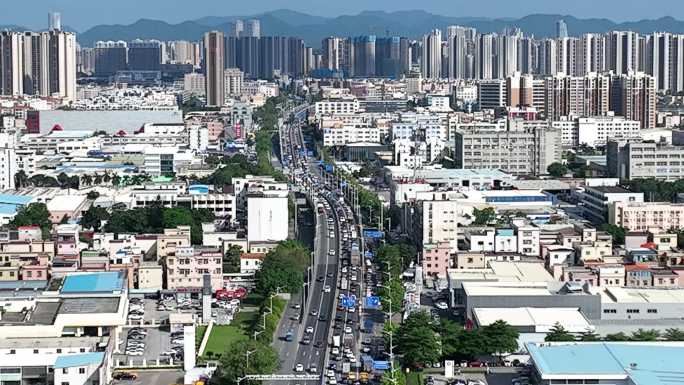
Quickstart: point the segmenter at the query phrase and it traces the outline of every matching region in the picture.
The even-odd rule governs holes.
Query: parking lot
[[[166,385],[180,383],[184,383],[184,372],[177,370],[148,370],[144,371],[127,371],[130,373],[134,373],[137,379],[133,380],[115,380],[110,384],[115,385]]]
[[[129,298],[129,324],[124,328],[119,347],[119,353],[113,356],[119,365],[127,366],[140,365],[144,362],[149,363],[159,360],[160,363],[165,364],[182,360],[182,340],[176,336],[176,341],[172,341],[172,337],[169,322],[170,313],[183,312],[200,312],[199,300],[192,300],[185,298],[178,298],[174,295],[166,294],[159,299],[136,297]]]

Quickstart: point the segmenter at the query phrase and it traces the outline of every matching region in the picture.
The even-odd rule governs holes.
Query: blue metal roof
[[[514,233],[513,229],[497,229],[496,231],[496,235],[503,236],[513,236],[514,234]]]
[[[123,276],[121,272],[96,272],[98,273],[77,274],[65,276],[64,283],[61,292],[65,294],[74,293],[110,292],[123,290]]]
[[[0,214],[9,215],[13,215],[17,213],[19,206],[12,204],[4,204],[0,203]]]
[[[102,364],[104,357],[104,352],[94,352],[90,353],[76,354],[64,355],[58,356],[54,366],[55,369],[60,369],[65,368],[87,366],[93,364]]]
[[[537,368],[542,375],[583,375],[589,378],[593,375],[624,375],[629,376],[635,385],[662,385],[671,384],[674,377],[684,380],[684,368],[681,364],[681,359],[684,355],[684,346],[665,345],[657,342],[648,343],[601,342],[599,343],[579,343],[545,346],[531,343],[527,344],[527,348]]]
[[[0,194],[0,203],[4,204],[19,205],[25,205],[29,203],[33,198],[30,196],[17,195],[7,194]]]

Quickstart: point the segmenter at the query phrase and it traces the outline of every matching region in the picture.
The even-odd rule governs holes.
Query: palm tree
[[[81,179],[82,183],[86,186],[88,186],[92,185],[93,181],[92,175],[86,174],[81,177]]]
[[[106,171],[103,177],[103,181],[106,183],[108,183],[112,180],[111,176],[110,176],[108,171]]]
[[[100,174],[96,174],[94,178],[94,184],[97,185],[101,185],[103,181],[103,176]]]

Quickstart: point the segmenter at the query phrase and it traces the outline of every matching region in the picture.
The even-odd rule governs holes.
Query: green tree
[[[664,334],[663,336],[666,340],[671,341],[684,341],[684,333],[681,329],[675,328],[668,328]]]
[[[575,341],[575,337],[566,330],[561,324],[557,322],[554,325],[547,334],[544,341],[551,342],[564,342]]]
[[[654,329],[648,330],[643,329],[639,328],[637,331],[633,332],[631,336],[631,340],[638,341],[657,341],[660,337],[660,332]]]
[[[473,214],[474,218],[473,225],[481,226],[486,225],[496,220],[496,210],[492,207],[487,207],[483,209],[473,208]]]
[[[381,381],[381,385],[406,385],[406,377],[405,373],[401,370],[401,366],[397,361],[394,365],[394,370],[389,369],[384,372]]]
[[[624,333],[622,332],[618,332],[620,333],[608,334],[604,337],[606,341],[620,341],[618,342],[625,341],[629,341],[630,339],[631,338]]]
[[[105,208],[97,207],[93,205],[84,213],[81,219],[80,223],[83,229],[88,229],[92,228],[96,232],[100,232],[102,222],[107,220],[111,217],[109,213]]]
[[[68,188],[70,182],[69,177],[66,173],[62,172],[57,176],[57,180],[59,183],[60,187],[64,188]]]
[[[154,229],[149,226],[148,221],[147,211],[143,209],[134,209],[132,210],[115,210],[113,211],[109,220],[104,228],[106,232],[121,233],[137,233],[160,232],[164,229]]]
[[[223,273],[240,273],[240,256],[242,253],[242,247],[235,245],[230,245],[224,256],[223,261]]]
[[[41,174],[37,174],[29,178],[29,185],[37,187],[60,187],[60,183],[53,177],[47,176]]]
[[[581,341],[598,341],[601,339],[600,336],[593,331],[589,329],[587,329],[587,330],[581,333],[579,337],[580,342]]]
[[[554,162],[547,167],[547,172],[552,176],[558,178],[562,177],[568,173],[568,168],[565,164],[558,162]]]
[[[391,312],[397,312],[401,311],[405,294],[405,290],[399,278],[393,278],[379,287],[378,292],[383,310],[389,313],[390,309],[390,301],[391,303]]]
[[[92,185],[93,181],[93,177],[91,175],[87,174],[86,174],[81,177],[81,183],[82,181],[83,185],[88,186]]]
[[[518,340],[519,334],[517,330],[503,320],[498,320],[491,324],[483,327],[482,326],[480,333],[483,339],[487,351],[493,355],[498,356],[507,353],[512,353],[518,351]]]
[[[205,159],[205,163],[211,165],[219,165],[221,162],[221,158],[216,155],[208,155]]]
[[[444,359],[455,359],[460,358],[463,350],[462,347],[462,335],[466,332],[463,327],[455,322],[448,319],[442,319],[440,325],[439,330],[442,340],[442,353]]]
[[[92,190],[87,193],[87,197],[89,200],[93,200],[93,201],[99,198],[100,195],[98,191]]]
[[[18,189],[19,188],[28,187],[30,183],[30,181],[27,175],[23,169],[17,172],[14,176],[15,187]]]
[[[221,356],[220,363],[219,376],[222,384],[237,384],[239,379],[249,374],[271,374],[279,369],[279,361],[278,356],[274,349],[268,345],[251,339],[246,339],[229,344]],[[259,382],[243,382],[240,384],[250,384]]]
[[[605,223],[600,226],[600,230],[605,232],[609,234],[613,237],[613,241],[615,245],[620,245],[624,244],[625,240],[626,230],[622,227],[606,223]]]
[[[49,212],[46,205],[43,203],[32,203],[27,206],[21,207],[9,224],[9,227],[13,229],[23,226],[38,226],[41,228],[43,239],[49,239],[51,233],[52,223]]]
[[[405,366],[416,367],[422,367],[427,363],[437,362],[441,355],[441,349],[436,348],[441,344],[439,336],[432,327],[432,322],[430,314],[424,311],[418,311],[410,314],[406,320],[402,323],[397,332],[397,349],[402,355],[402,359]]]
[[[275,292],[276,288],[280,287],[282,292],[297,293],[301,289],[304,282],[303,278],[305,270],[309,265],[310,255],[310,251],[298,241],[287,240],[279,243],[277,247],[269,252],[265,257],[260,268],[255,277],[256,281],[257,292],[266,295]]]

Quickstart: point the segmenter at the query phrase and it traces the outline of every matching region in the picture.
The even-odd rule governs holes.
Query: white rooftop
[[[541,333],[547,333],[556,323],[560,323],[565,329],[572,333],[580,333],[589,330],[594,330],[594,328],[579,310],[578,308],[545,308],[522,307],[518,308],[474,308],[473,313],[479,326],[484,326],[492,324],[497,321],[502,320],[514,327],[534,327],[534,332]]]
[[[659,303],[663,304],[672,303],[684,303],[684,289],[658,289],[650,288],[646,289],[638,288],[607,287],[605,288],[594,288],[600,292],[602,303],[606,304],[617,303]]]
[[[75,211],[78,207],[82,205],[87,198],[85,195],[58,195],[53,198],[47,203],[47,209],[50,211]]]

